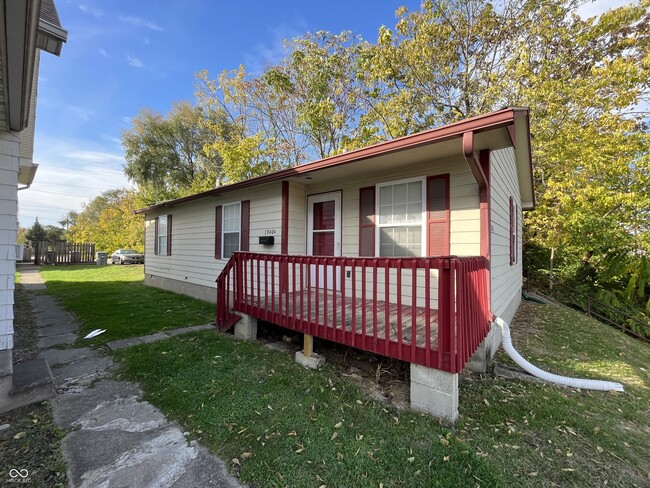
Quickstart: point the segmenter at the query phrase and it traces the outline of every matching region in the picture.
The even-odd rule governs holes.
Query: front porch
[[[454,374],[460,372],[488,332],[490,323],[487,287],[486,259],[481,257],[373,258],[302,256],[235,252],[217,280],[217,325],[220,330],[230,329],[239,319],[239,313],[274,323],[288,329],[418,365]]]

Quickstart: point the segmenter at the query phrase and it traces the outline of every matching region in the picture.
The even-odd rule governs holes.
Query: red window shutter
[[[220,205],[215,207],[215,259],[221,259],[222,251],[222,206]]]
[[[245,200],[241,202],[241,234],[240,251],[249,251],[250,241],[250,200]]]
[[[362,188],[359,191],[359,256],[375,256],[375,186]]]
[[[426,193],[427,203],[427,256],[448,256],[450,253],[450,227],[449,182],[449,174],[433,176],[427,178],[427,189]]]
[[[154,254],[158,256],[158,237],[159,223],[159,219],[157,216],[155,219],[155,227],[154,234],[155,232],[154,245]]]
[[[515,216],[514,212],[513,197],[510,195],[509,202],[510,219],[509,226],[509,232],[510,254],[510,265],[514,265],[514,229],[515,221],[514,223]]]
[[[172,215],[170,214],[168,215],[167,216],[167,254],[168,256],[172,254]]]

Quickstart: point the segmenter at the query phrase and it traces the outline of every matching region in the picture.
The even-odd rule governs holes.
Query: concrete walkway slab
[[[83,348],[63,349],[48,349],[41,352],[38,356],[47,360],[51,367],[69,363],[85,358],[96,353],[92,348],[88,347]]]
[[[57,388],[69,388],[73,386],[78,386],[83,387],[88,386],[96,380],[107,376],[118,367],[114,363],[110,358],[102,356],[94,355],[52,369],[55,384]]]
[[[72,323],[56,323],[43,327],[37,328],[37,334],[41,337],[47,337],[64,334],[76,332],[78,328],[76,324]]]
[[[30,297],[40,338],[38,346],[46,349],[38,356],[50,361],[58,396],[51,401],[54,419],[57,426],[72,429],[63,439],[63,453],[68,466],[69,483],[72,488],[151,487],[159,488],[214,487],[233,488],[242,486],[228,471],[225,463],[194,441],[188,442],[179,426],[168,421],[158,409],[141,399],[142,391],[136,383],[106,379],[117,367],[113,360],[88,347],[60,350],[51,348],[52,345],[73,343],[77,338],[77,325],[73,316],[64,311],[57,301],[46,295],[33,293]],[[177,329],[120,342],[121,347],[170,338],[176,335],[212,328],[212,324]],[[43,287],[37,267],[21,267],[21,277],[26,286]]]
[[[167,339],[171,337],[199,331],[214,329],[214,324],[207,324],[205,325],[192,326],[159,332],[149,335],[123,339],[108,342],[107,345],[112,351],[141,344],[149,343]]]
[[[65,333],[51,336],[41,337],[38,342],[38,347],[42,349],[48,348],[59,345],[65,345],[74,343],[77,339],[77,335],[73,333]]]

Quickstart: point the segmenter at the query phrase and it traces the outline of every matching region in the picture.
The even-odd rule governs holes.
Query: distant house
[[[500,332],[490,324],[491,312],[510,321],[519,305],[522,285],[521,240],[522,209],[534,208],[528,108],[509,108],[463,121],[142,209],[146,223],[145,283],[217,302],[217,325],[223,330],[236,324],[242,335],[254,335],[256,319],[266,320],[307,335],[305,354],[309,358],[312,335],[411,362],[411,402],[414,407],[453,421],[458,415],[458,374],[467,363],[483,371],[501,341]]]
[[[59,56],[68,34],[62,29],[53,0],[17,0],[4,2],[0,24],[0,121],[0,411],[19,405],[19,397],[8,398],[13,386],[13,296],[15,273],[17,221],[17,190],[28,188],[33,180],[37,166],[33,161],[34,131],[40,50]],[[32,400],[39,399],[32,395]]]

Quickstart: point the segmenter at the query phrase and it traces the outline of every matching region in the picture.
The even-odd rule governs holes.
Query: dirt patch
[[[30,302],[30,296],[39,292],[27,291],[21,285],[17,285],[14,295],[15,304],[14,305],[14,339],[13,362],[19,363],[36,358],[39,352],[38,343],[38,338],[35,319]]]
[[[55,427],[50,405],[47,401],[40,404],[26,406],[0,415],[0,484],[16,483],[39,487],[67,487],[66,466],[61,455],[61,442],[66,432]],[[34,359],[39,354],[37,329],[30,301],[31,292],[19,286],[15,289],[14,324],[14,343],[13,358],[15,363]]]
[[[0,415],[0,465],[0,483],[18,482],[38,487],[63,487],[67,486],[66,466],[61,455],[61,442],[65,433],[54,425],[49,401],[36,405],[31,405]]]
[[[409,363],[377,355],[321,339],[314,338],[314,350],[326,358],[327,364],[334,368],[338,375],[351,381],[357,385],[374,399],[381,402],[393,405],[399,409],[410,408],[410,386],[409,382],[410,368]],[[302,334],[293,332],[272,324],[260,322],[258,329],[258,339],[265,342],[282,341],[291,343],[296,351],[302,349]]]

